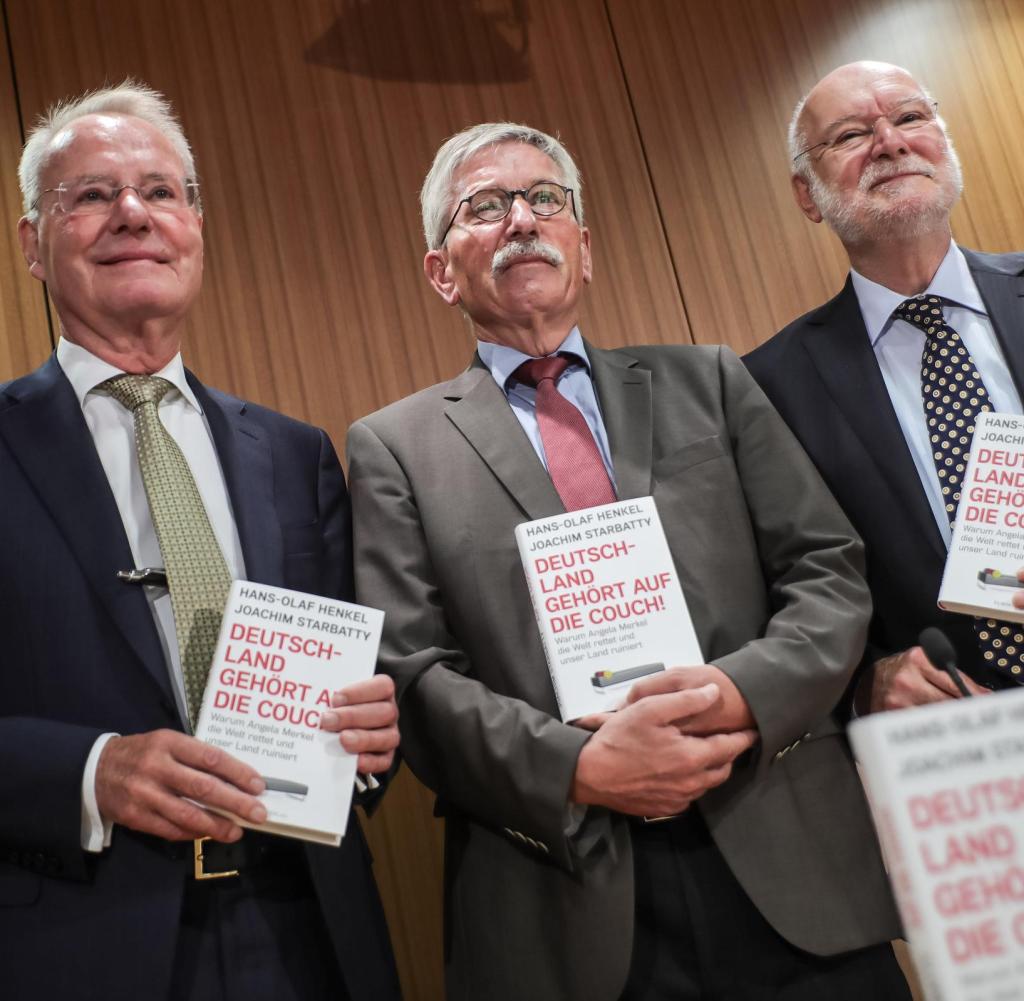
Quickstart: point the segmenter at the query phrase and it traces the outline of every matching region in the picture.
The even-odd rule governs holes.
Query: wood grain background
[[[877,58],[905,64],[935,92],[965,162],[966,194],[954,217],[959,240],[992,251],[1024,247],[1024,115],[1024,0],[426,0],[2,0],[8,72],[0,74],[0,283],[0,380],[26,371],[45,358],[55,339],[42,291],[26,273],[14,235],[20,210],[14,171],[26,124],[55,99],[134,75],[167,93],[180,113],[199,160],[206,212],[206,282],[187,334],[186,359],[208,383],[325,426],[340,447],[350,421],[466,366],[473,343],[462,319],[435,296],[424,281],[416,194],[435,149],[451,133],[481,120],[521,120],[560,135],[582,164],[596,266],[583,328],[599,344],[724,341],[742,353],[838,290],[847,269],[839,244],[800,215],[790,198],[784,132],[794,101],[830,68],[855,58]],[[441,834],[428,793],[404,771],[368,828],[408,1001],[441,999]]]

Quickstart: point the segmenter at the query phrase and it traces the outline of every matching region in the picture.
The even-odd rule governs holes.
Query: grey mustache
[[[528,256],[538,256],[554,266],[562,265],[564,258],[560,251],[556,248],[535,238],[530,240],[510,243],[497,251],[492,258],[492,274],[497,274],[505,269],[519,257]]]

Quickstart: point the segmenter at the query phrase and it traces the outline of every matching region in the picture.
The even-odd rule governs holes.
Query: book
[[[242,827],[338,846],[346,828],[355,778],[357,757],[343,750],[336,733],[320,730],[320,714],[329,708],[331,692],[374,674],[384,614],[376,609],[278,587],[235,580],[230,591],[194,735],[254,767],[267,782],[260,798],[268,813],[267,822],[257,825],[232,815]]]
[[[905,932],[927,1001],[1024,1001],[1024,689],[863,716],[850,725],[849,737],[858,761]]]
[[[1017,569],[1024,567],[1024,416],[988,412],[977,415],[951,542],[938,598],[938,605],[945,610],[1024,624],[1024,611],[1012,608],[1012,595],[1024,586],[1017,579]]]
[[[646,496],[519,524],[515,534],[562,720],[566,721],[619,707],[635,681],[670,667],[705,663],[703,658],[653,497]]]

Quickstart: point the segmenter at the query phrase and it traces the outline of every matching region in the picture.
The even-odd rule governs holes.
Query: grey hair
[[[531,127],[509,122],[479,124],[466,129],[450,138],[440,147],[426,176],[420,195],[423,230],[428,250],[439,249],[455,195],[453,188],[454,175],[460,166],[481,150],[506,142],[518,142],[532,145],[551,158],[561,174],[560,178],[552,178],[571,190],[577,221],[583,227],[582,181],[579,170],[568,150],[558,139]]]
[[[41,193],[40,176],[52,151],[51,145],[56,136],[78,118],[94,114],[122,114],[138,118],[150,124],[165,136],[181,159],[187,180],[196,181],[196,170],[192,150],[169,100],[153,88],[129,78],[120,84],[95,90],[50,106],[38,121],[25,144],[19,164],[18,173],[25,216],[34,221],[39,217],[36,204]],[[196,207],[201,213],[201,205],[197,199]]]
[[[795,107],[787,129],[787,147],[791,168],[795,174],[807,179],[810,169],[806,160],[800,163],[795,160],[806,146],[807,140],[806,132],[800,127],[800,119],[810,93],[809,92],[800,98]]]

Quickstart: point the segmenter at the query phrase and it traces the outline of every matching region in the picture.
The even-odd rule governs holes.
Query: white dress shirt
[[[907,297],[851,271],[851,277],[872,348],[937,525],[948,549],[951,539],[951,529],[934,461],[923,405],[921,385],[921,359],[926,335],[920,327],[901,319],[893,319],[892,313]],[[974,361],[996,411],[1017,414],[1022,413],[1021,401],[991,322],[961,250],[951,241],[949,250],[924,294],[939,296],[948,301],[943,308],[944,319],[959,335]]]
[[[136,568],[164,566],[139,467],[134,440],[134,420],[132,414],[99,385],[122,372],[71,341],[60,338],[55,356],[77,397],[118,508]],[[233,580],[246,578],[240,543],[225,480],[204,414],[186,379],[180,353],[157,374],[174,385],[158,405],[161,421],[180,447],[188,463]],[[163,650],[181,720],[188,719],[171,599],[167,588],[147,586],[145,591]],[[82,847],[94,852],[109,844],[110,826],[100,818],[95,795],[95,769],[103,746],[113,734],[105,734],[93,746],[83,775]]]

